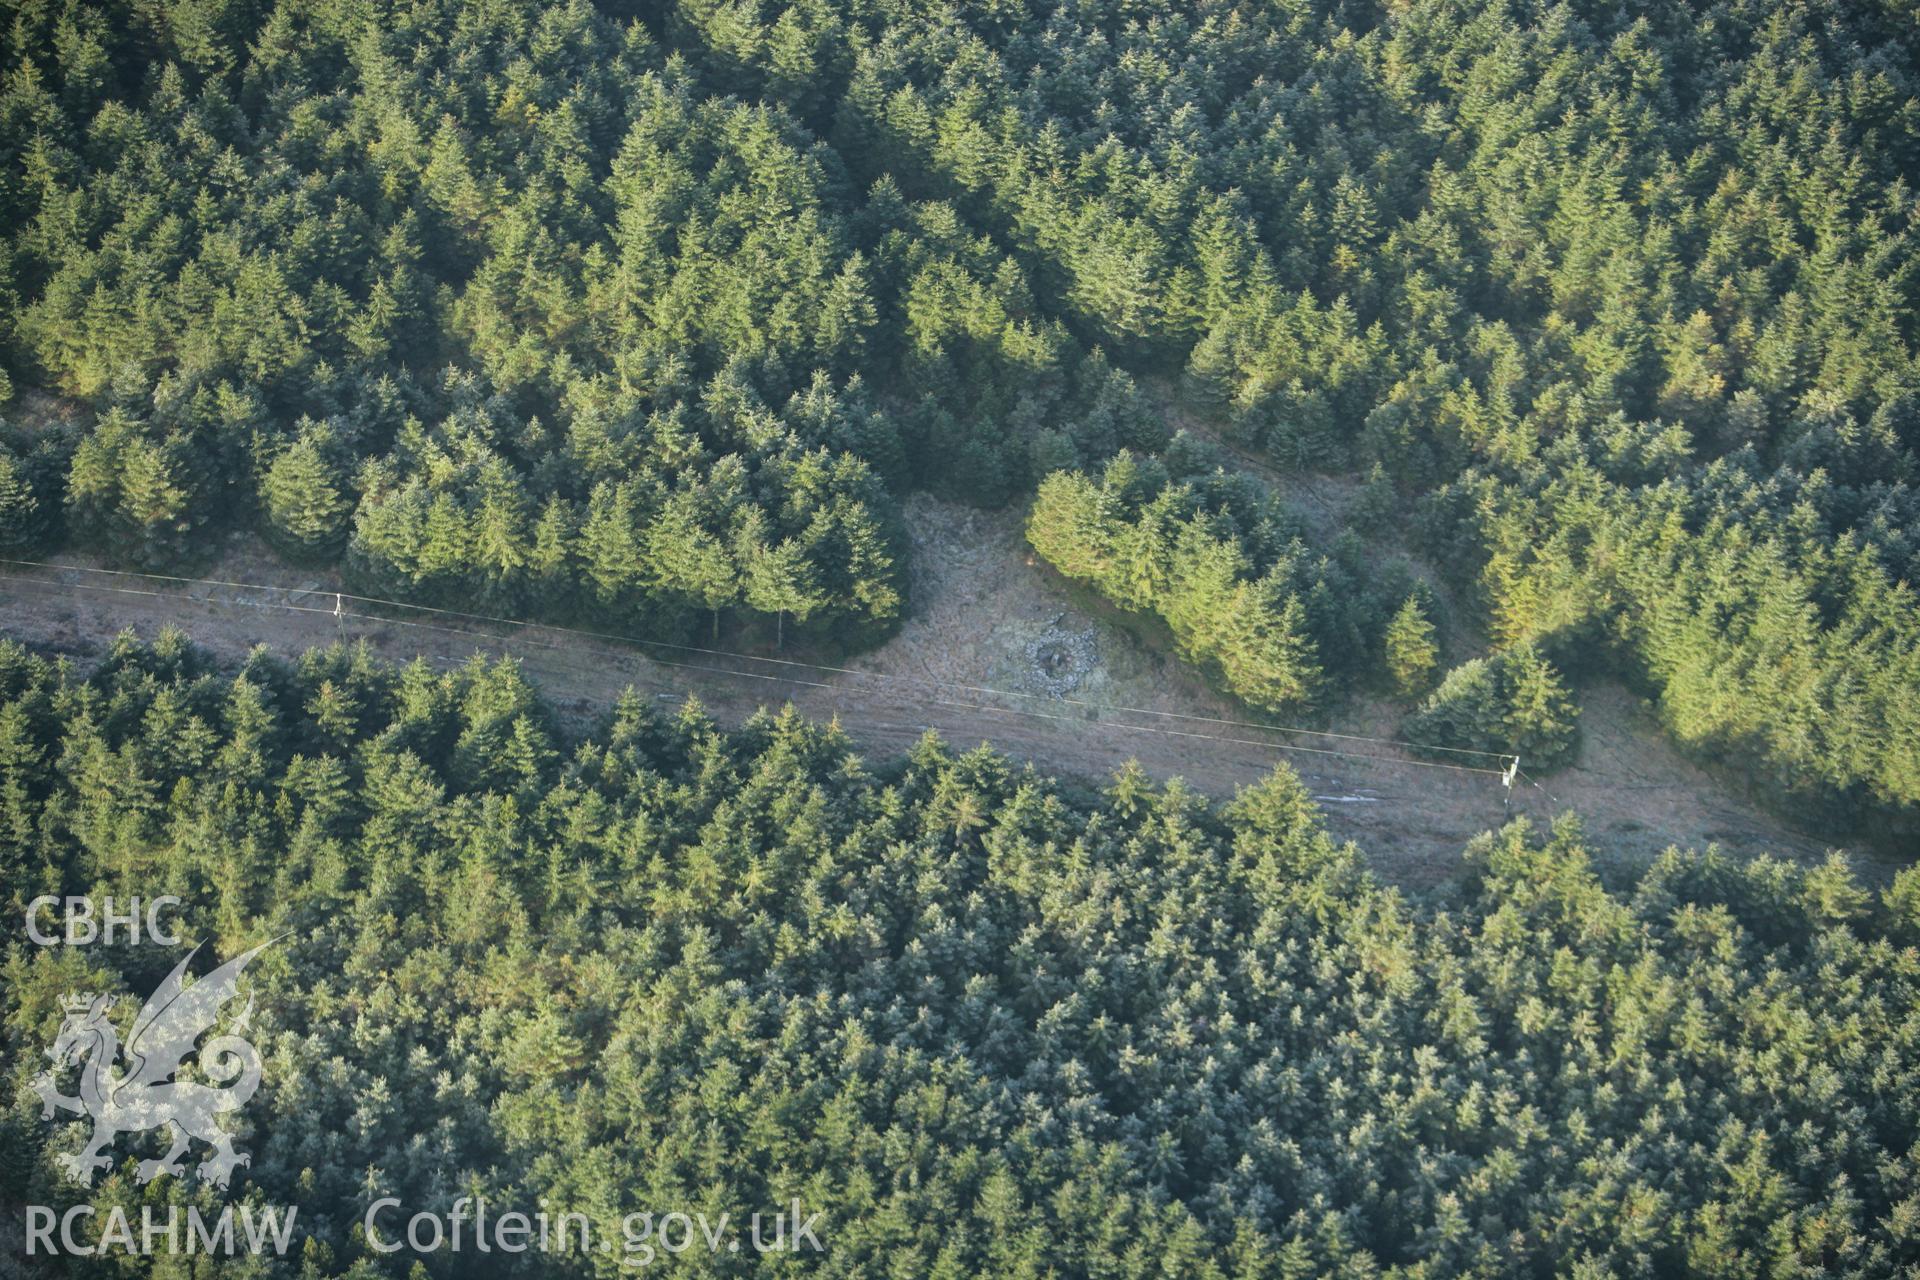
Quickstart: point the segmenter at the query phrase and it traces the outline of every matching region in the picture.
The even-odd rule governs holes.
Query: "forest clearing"
[[[652,1262],[677,1277],[873,1280],[1913,1280],[1920,1253],[1920,25],[1904,0],[0,0],[0,913],[0,1274],[288,1280],[617,1280]],[[125,1240],[144,1217],[229,1223],[250,1209],[299,1228],[241,1257]],[[460,1248],[515,1219],[540,1222],[538,1253]],[[547,1211],[606,1246],[546,1253]],[[764,1213],[796,1248],[760,1250]]]
[[[1602,843],[1601,866],[1627,875],[1673,845],[1819,861],[1830,847],[1791,829],[1729,783],[1688,762],[1663,739],[1644,706],[1616,684],[1583,690],[1583,738],[1576,763],[1537,786],[1522,781],[1508,798],[1490,761],[1476,774],[1426,768],[1393,748],[1391,708],[1354,698],[1319,731],[1356,739],[1263,733],[1256,718],[1104,613],[1082,609],[1064,584],[1025,553],[1018,512],[992,513],[921,496],[907,505],[914,567],[909,616],[899,633],[839,671],[647,648],[537,624],[510,627],[404,609],[335,623],[327,576],[281,564],[268,548],[243,540],[203,572],[204,578],[274,586],[272,592],[87,573],[85,557],[63,556],[74,572],[0,565],[9,633],[51,651],[92,658],[127,626],[148,638],[171,625],[232,663],[262,642],[287,655],[312,645],[365,640],[383,659],[455,666],[478,654],[514,657],[551,698],[603,706],[630,685],[665,703],[692,694],[727,724],[788,701],[812,719],[838,721],[854,739],[881,755],[904,751],[929,727],[958,748],[988,742],[1046,774],[1096,785],[1131,758],[1161,780],[1179,776],[1200,792],[1224,799],[1285,761],[1324,799],[1329,830],[1359,843],[1368,862],[1389,882],[1429,886],[1452,875],[1471,836],[1514,815],[1545,823],[1571,810]],[[1036,637],[1091,632],[1094,658],[1066,698],[1052,696],[1032,653]],[[1901,864],[1856,849],[1854,866],[1870,882],[1881,882]]]

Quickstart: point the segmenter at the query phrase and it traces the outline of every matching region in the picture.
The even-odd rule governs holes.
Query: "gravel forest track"
[[[764,706],[790,704],[812,719],[833,720],[870,753],[897,754],[931,728],[962,749],[983,742],[1062,779],[1098,783],[1131,758],[1157,778],[1181,777],[1198,792],[1222,797],[1288,763],[1317,798],[1335,835],[1358,842],[1382,877],[1412,887],[1441,881],[1459,867],[1459,851],[1473,835],[1518,814],[1544,824],[1566,808],[1577,812],[1610,858],[1629,868],[1672,843],[1809,859],[1825,852],[1820,842],[1795,833],[1685,762],[1638,726],[1621,690],[1588,691],[1581,763],[1536,785],[1517,784],[1509,799],[1498,778],[1499,761],[1463,755],[1450,763],[1414,760],[1392,744],[1379,710],[1358,702],[1325,733],[1277,732],[1219,700],[1185,673],[1060,598],[1060,588],[1017,554],[1017,525],[993,515],[965,513],[988,583],[966,583],[952,560],[929,554],[916,560],[915,617],[887,646],[831,668],[781,658],[651,645],[573,630],[345,598],[335,617],[335,584],[328,576],[279,564],[244,542],[196,581],[111,573],[81,556],[61,556],[43,566],[0,563],[0,631],[45,651],[95,658],[127,627],[148,636],[171,624],[226,663],[236,662],[259,643],[286,654],[340,640],[365,642],[383,658],[452,667],[478,654],[515,657],[565,716],[585,725],[629,686],[666,705],[694,695],[723,723],[737,723]],[[1032,653],[1032,624],[1005,615],[1037,610],[1095,632],[1127,679],[1094,684],[1080,697],[1022,691],[981,655],[982,639],[1009,629]],[[961,518],[937,504],[919,504],[916,543],[933,523]],[[1856,857],[1868,880],[1884,878],[1887,868]],[[984,598],[995,601],[995,617],[977,616]],[[1009,560],[1024,577],[1007,582]]]

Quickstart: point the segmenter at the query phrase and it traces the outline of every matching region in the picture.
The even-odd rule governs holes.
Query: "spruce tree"
[[[1410,595],[1390,621],[1383,638],[1387,671],[1396,692],[1403,697],[1413,697],[1424,691],[1429,684],[1438,656],[1434,629],[1427,617],[1418,597]]]
[[[25,548],[35,540],[41,529],[41,506],[21,466],[10,451],[0,446],[0,549],[13,550]]]
[[[297,554],[316,555],[335,549],[346,534],[352,501],[343,491],[337,468],[328,458],[320,440],[311,434],[304,434],[275,457],[263,478],[261,495],[274,539]]]
[[[1552,665],[1531,645],[1523,644],[1501,656],[1498,661],[1504,706],[1504,723],[1511,748],[1525,759],[1547,765],[1564,763],[1574,744],[1579,710]]]

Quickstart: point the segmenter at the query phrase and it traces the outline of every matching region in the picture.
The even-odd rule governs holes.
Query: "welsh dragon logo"
[[[48,1056],[55,1064],[30,1086],[42,1101],[42,1118],[51,1118],[56,1108],[91,1117],[94,1129],[84,1150],[59,1157],[59,1164],[74,1183],[90,1186],[95,1171],[112,1163],[105,1153],[119,1134],[170,1126],[172,1145],[163,1158],[140,1161],[135,1175],[142,1185],[163,1174],[184,1175],[181,1159],[193,1138],[214,1148],[197,1170],[202,1180],[225,1188],[235,1167],[251,1161],[214,1122],[218,1115],[236,1110],[255,1094],[263,1067],[257,1050],[241,1036],[252,1008],[251,998],[227,1030],[201,1047],[196,1064],[211,1084],[173,1079],[203,1034],[215,1028],[221,1008],[236,996],[239,975],[267,942],[189,984],[185,973],[199,946],[182,959],[148,999],[133,1024],[124,1050],[125,1068],[118,1069],[122,1051],[108,1014],[111,996],[79,993],[65,998],[66,1018]],[[78,1096],[60,1094],[56,1075],[75,1062],[82,1063]]]

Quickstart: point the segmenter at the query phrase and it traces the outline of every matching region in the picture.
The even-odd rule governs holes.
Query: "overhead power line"
[[[678,643],[612,632],[347,593],[335,593],[336,599],[529,629],[537,629],[666,650],[891,682],[928,684],[919,677]],[[939,680],[941,686],[992,696],[1061,702],[1094,710],[1150,716],[1329,739],[1373,743],[1506,762],[1511,754],[1323,730],[1244,719],[1209,716],[1096,702],[1067,696],[975,685],[953,680]],[[295,589],[263,584],[0,558],[0,563],[88,573],[260,591],[287,591]]]
[[[335,599],[508,626],[549,631],[652,648],[897,683],[940,686],[991,696],[1061,702],[1094,710],[1212,724],[1326,739],[1369,743],[1498,761],[1504,766],[1512,754],[1305,728],[1266,722],[1102,703],[1066,696],[974,685],[954,680],[929,681],[912,676],[663,641],[626,634],[460,610],[335,591]],[[280,586],[36,561],[0,558],[1,564],[266,592],[287,592],[299,589]],[[355,615],[394,623],[397,619],[363,614]],[[728,672],[751,678],[769,678],[750,672]]]
[[[349,618],[463,635],[504,644],[511,639],[494,633],[346,609],[344,602],[573,636],[744,663],[759,663],[799,671],[856,678],[920,689],[919,700],[959,709],[1082,724],[1083,718],[1018,707],[999,707],[938,697],[942,689],[1010,699],[1057,701],[1099,713],[1149,716],[1163,719],[1455,755],[1505,762],[1512,758],[1505,754],[1262,722],[1135,707],[984,686],[710,648],[596,630],[412,603],[343,592],[326,592],[334,597],[333,608],[302,605],[283,600],[194,601],[215,606],[236,605],[330,616],[340,623]],[[1099,719],[1102,725],[1132,732],[1497,777],[1504,769],[1379,755]],[[287,593],[301,589],[268,584],[2,558],[1,565],[267,593]],[[723,676],[845,692],[844,685],[787,674],[774,674],[654,657],[648,659],[659,666]],[[0,580],[54,588],[72,588],[159,599],[180,599],[182,593],[50,580],[44,577],[0,574]],[[569,647],[521,635],[511,640],[564,653]]]

